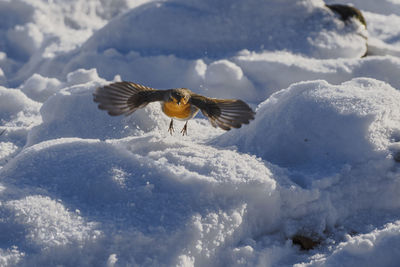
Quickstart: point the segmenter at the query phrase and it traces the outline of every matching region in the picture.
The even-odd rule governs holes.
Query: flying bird
[[[160,102],[162,111],[171,119],[168,131],[171,135],[174,131],[173,122],[174,119],[186,121],[185,125],[181,131],[182,135],[187,135],[187,122],[197,114],[199,110],[206,116],[214,127],[219,127],[225,130],[229,130],[232,128],[240,128],[242,124],[248,124],[250,120],[254,119],[255,113],[244,101],[231,99],[218,99],[206,97],[195,93],[186,88],[181,88],[161,90],[152,88],[131,82],[123,81],[114,83],[101,87],[97,88],[93,95],[94,101],[98,103],[98,109],[107,110],[109,115],[114,116],[123,115],[130,115],[138,109],[143,107],[152,102]]]

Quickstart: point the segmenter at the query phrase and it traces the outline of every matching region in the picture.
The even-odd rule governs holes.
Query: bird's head
[[[176,89],[172,90],[169,96],[169,100],[167,101],[172,102],[177,104],[178,105],[184,104],[182,105],[184,105],[188,103],[190,96],[190,95],[187,89],[183,89],[183,88],[181,89]]]

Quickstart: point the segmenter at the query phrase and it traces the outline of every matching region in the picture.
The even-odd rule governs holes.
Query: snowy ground
[[[353,4],[362,10],[367,22],[367,30],[356,20],[345,22],[325,7],[323,0],[174,0],[160,1],[138,0],[91,0],[0,0],[0,266],[362,266],[399,266],[400,258],[400,29],[400,0],[352,0]],[[169,135],[167,131],[169,120],[154,103],[128,117],[110,117],[93,103],[92,94],[96,87],[123,79],[158,88],[187,87],[198,93],[214,97],[239,98],[248,102],[257,112],[255,120],[240,129],[227,132],[214,128],[201,116],[189,122],[187,136]],[[309,250],[302,250],[296,241],[305,237],[317,244]],[[366,52],[367,40],[369,57],[359,58]],[[350,2],[338,0],[327,4]]]

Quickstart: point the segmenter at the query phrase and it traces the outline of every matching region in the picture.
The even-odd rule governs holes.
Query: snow
[[[346,240],[340,243],[335,250],[329,260],[324,257],[319,257],[306,264],[298,264],[295,266],[339,266],[337,265],[346,266],[352,266],[356,265],[369,266],[396,266],[400,259],[398,255],[399,233],[399,221],[394,221],[396,222],[386,224],[383,230],[378,230],[376,229],[369,233],[356,236],[357,237],[346,236]]]
[[[0,231],[0,266],[397,266],[399,261],[400,205],[400,30],[400,1],[352,1],[365,15],[367,30],[358,20],[342,21],[319,0],[266,0],[235,1],[165,0],[72,1],[58,0],[0,0]],[[201,115],[188,123],[188,136],[167,133],[169,118],[162,113],[158,103],[153,103],[127,117],[112,117],[95,106],[92,94],[98,86],[121,80],[129,80],[157,88],[187,87],[197,93],[220,98],[238,98],[246,101],[257,112],[254,122],[228,132],[215,128]],[[318,244],[310,250],[302,250],[293,240],[296,235],[307,238]],[[177,121],[175,127],[180,130],[184,123]],[[337,0],[326,4],[349,2]]]
[[[247,127],[228,133],[217,138],[216,144],[220,146],[237,146],[240,152],[252,153],[272,163],[289,168],[312,170],[314,167],[318,171],[324,171],[347,164],[354,166],[367,162],[389,157],[389,145],[400,135],[400,111],[398,103],[400,103],[400,92],[387,84],[375,80],[364,78],[357,78],[334,87],[325,81],[300,82],[293,85],[272,95],[256,109],[257,116],[254,122]]]
[[[40,102],[44,102],[51,96],[61,89],[62,83],[58,80],[54,78],[47,78],[35,73],[29,78],[25,81],[21,89],[22,92],[30,98],[36,101]]]

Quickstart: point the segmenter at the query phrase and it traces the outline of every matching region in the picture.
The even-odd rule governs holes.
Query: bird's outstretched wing
[[[240,100],[222,99],[218,99],[210,98],[195,94],[192,94],[190,101],[192,104],[199,108],[202,112],[209,120],[214,127],[219,127],[225,130],[229,130],[232,128],[240,128],[242,124],[248,124],[250,120],[254,119],[255,113],[244,101]]]
[[[162,101],[166,92],[165,90],[159,90],[148,87],[138,84],[130,82],[123,82],[125,81],[113,83],[102,87],[97,88],[93,95],[95,102],[99,103],[99,109],[107,110],[109,115],[115,116],[124,114],[128,115],[132,113],[138,109],[145,107],[148,103],[156,101]]]

